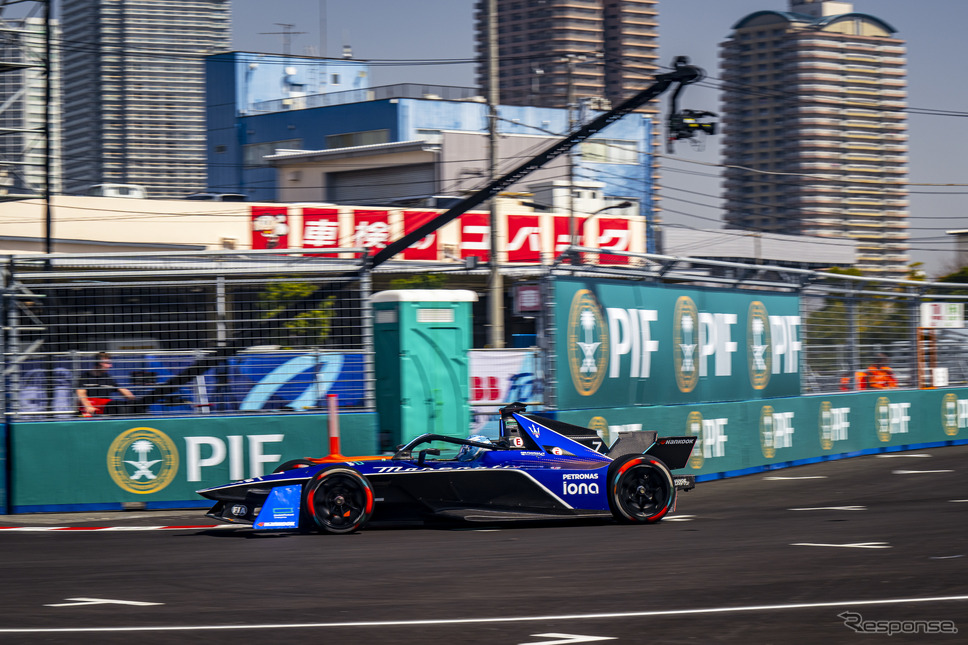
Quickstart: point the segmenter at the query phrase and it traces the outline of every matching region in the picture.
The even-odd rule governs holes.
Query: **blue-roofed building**
[[[265,64],[238,53],[211,57],[209,105],[209,190],[216,193],[241,193],[256,201],[323,202],[364,205],[437,205],[440,196],[460,197],[483,185],[487,174],[487,107],[476,89],[410,84],[376,87],[364,86],[313,94],[304,88],[313,86],[310,79],[293,75],[292,82],[302,85],[298,95],[271,96],[288,91],[285,61],[257,85],[245,76],[252,63]],[[620,120],[576,149],[574,172],[569,174],[567,157],[561,157],[530,175],[509,191],[543,195],[554,203],[546,205],[563,209],[562,196],[573,177],[576,195],[590,207],[620,201],[632,201],[640,213],[650,216],[652,199],[651,152],[651,118],[636,112]],[[568,110],[519,106],[499,107],[499,157],[503,171],[538,152],[568,131]],[[348,66],[356,61],[311,59],[321,65],[348,65],[336,73],[365,80],[366,65]],[[595,111],[587,110],[586,118],[592,118]],[[336,89],[328,85],[316,89]]]
[[[284,147],[298,147],[303,145],[304,132],[295,133],[289,129],[275,142],[251,137],[243,123],[247,117],[297,111],[324,102],[329,95],[363,94],[369,87],[369,65],[366,61],[351,59],[336,59],[243,52],[230,52],[206,57],[206,103],[208,188],[213,193],[246,193],[252,200],[275,195],[271,186],[266,186],[266,176],[274,173],[265,172],[262,156],[275,150],[274,144]],[[254,192],[260,185],[265,190]]]

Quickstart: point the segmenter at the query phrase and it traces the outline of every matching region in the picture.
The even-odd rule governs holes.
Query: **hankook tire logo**
[[[771,332],[769,316],[765,306],[759,301],[752,301],[748,309],[747,320],[747,348],[750,383],[755,390],[762,390],[766,388],[770,379],[772,364]]]
[[[583,396],[591,396],[597,392],[604,379],[608,362],[609,341],[607,324],[598,300],[590,290],[582,289],[575,293],[571,303],[568,322],[567,351],[570,372],[576,391]]]
[[[698,309],[693,300],[687,296],[680,296],[676,303],[673,322],[674,365],[676,380],[680,391],[685,393],[693,391],[698,383],[699,373],[696,351],[698,347],[699,323]]]
[[[159,430],[147,427],[140,427],[127,430],[112,441],[107,454],[107,467],[113,482],[126,491],[138,494],[147,494],[160,491],[172,482],[179,466],[179,458],[176,446],[168,436]]]

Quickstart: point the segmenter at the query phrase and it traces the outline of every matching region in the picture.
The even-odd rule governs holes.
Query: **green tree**
[[[391,280],[390,285],[390,289],[437,289],[446,287],[449,277],[441,273],[423,273]]]
[[[262,319],[275,319],[279,323],[275,331],[275,341],[286,348],[300,348],[322,344],[330,336],[334,314],[335,296],[330,296],[320,301],[311,297],[317,290],[319,286],[306,282],[277,281],[269,283],[259,296],[263,311],[261,315]]]

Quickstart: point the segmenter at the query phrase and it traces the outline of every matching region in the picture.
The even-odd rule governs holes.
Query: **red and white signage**
[[[274,249],[284,249],[289,247],[289,234],[288,209],[284,207],[251,206],[251,215],[252,229],[251,248],[255,250]]]
[[[541,236],[540,217],[536,215],[508,215],[507,220],[508,227],[507,240],[508,262],[537,263],[541,261]]]
[[[554,247],[556,256],[570,246],[571,237],[570,228],[570,222],[571,218],[568,216],[555,216],[553,219],[553,224],[555,244]],[[585,236],[582,228],[586,225],[586,218],[575,216],[576,245],[581,246],[585,246]]]
[[[439,239],[437,233],[433,232],[413,244],[403,251],[403,260],[428,260],[435,261],[439,259]],[[404,211],[403,215],[405,236],[440,214],[440,211]]]
[[[599,257],[599,264],[628,264],[628,257],[607,254],[608,250],[627,252],[631,250],[631,233],[629,225],[629,220],[616,218],[600,218],[599,223],[598,246],[602,251]]]
[[[460,234],[460,256],[462,260],[471,257],[477,257],[484,262],[488,262],[490,257],[490,238],[489,215],[485,213],[467,213],[459,218]]]
[[[334,208],[303,208],[303,227],[302,232],[303,248],[312,250],[333,249],[340,247],[339,228],[339,210]],[[320,254],[330,257],[335,254]]]
[[[361,210],[354,210],[354,221],[353,246],[360,247],[377,251],[386,247],[390,241],[389,213],[385,210]]]

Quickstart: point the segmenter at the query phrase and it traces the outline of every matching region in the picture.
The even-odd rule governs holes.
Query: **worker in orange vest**
[[[878,360],[867,369],[867,379],[869,386],[873,389],[885,389],[897,387],[897,381],[892,369],[887,364],[887,356],[883,353],[878,355]]]

